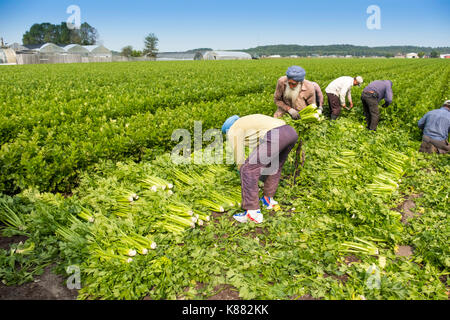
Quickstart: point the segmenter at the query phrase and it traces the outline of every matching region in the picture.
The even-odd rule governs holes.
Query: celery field
[[[8,287],[32,282],[48,266],[69,281],[74,266],[79,271],[80,287],[77,299],[215,299],[224,289],[240,299],[413,299],[448,300],[450,293],[450,201],[449,196],[450,156],[418,153],[422,136],[416,122],[428,111],[440,107],[449,97],[450,63],[444,59],[278,59],[274,60],[148,62],[48,65],[4,66],[0,74],[0,238],[23,236],[26,240],[0,249],[0,281]],[[293,64],[306,68],[306,79],[319,83],[325,96],[325,113],[328,109],[325,88],[333,80],[343,75],[364,77],[363,86],[351,89],[355,106],[351,111],[343,110],[338,121],[325,120],[303,126],[284,118],[299,131],[304,155],[299,163],[294,149],[284,167],[276,199],[280,203],[281,211],[263,211],[263,224],[240,224],[231,217],[240,210],[240,178],[235,166],[223,164],[205,165],[189,163],[178,165],[173,164],[169,154],[178,142],[171,139],[174,129],[187,129],[194,135],[194,121],[202,121],[202,132],[219,127],[233,114],[243,116],[256,113],[272,116],[276,109],[273,98],[277,80]],[[363,88],[372,80],[393,80],[394,102],[387,108],[380,108],[381,120],[376,133],[366,130],[360,96]],[[212,143],[204,140],[202,148]]]

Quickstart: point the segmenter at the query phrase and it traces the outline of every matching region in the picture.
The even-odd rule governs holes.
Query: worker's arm
[[[313,87],[309,95],[308,97],[307,95],[306,102],[306,106],[308,106],[312,104],[315,104],[316,102],[316,91]]]
[[[341,89],[339,94],[341,106],[345,106],[346,104],[346,96],[349,97],[349,101],[351,101],[351,87],[343,86]]]
[[[352,87],[350,87],[347,92],[347,96],[350,106],[351,109],[353,106],[352,96],[351,92],[352,94],[351,90],[352,92]]]
[[[393,91],[391,86],[387,86],[386,91],[385,98],[385,102],[384,107],[387,107],[392,103],[393,99]]]
[[[319,86],[318,88],[317,86],[316,91],[316,95],[319,100],[319,106],[317,107],[322,107],[324,102],[324,97],[322,92]]]
[[[418,123],[418,127],[422,130],[424,130],[424,129],[428,115],[428,113],[426,114],[420,119]]]
[[[277,107],[281,108],[283,111],[288,112],[291,107],[284,102],[283,99],[284,92],[284,88],[283,84],[281,80],[279,80],[277,84],[276,90],[274,96],[274,101]]]

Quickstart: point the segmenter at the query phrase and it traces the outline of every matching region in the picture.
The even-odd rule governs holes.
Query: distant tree
[[[157,51],[158,53],[158,48],[157,48],[159,40],[155,34],[153,33],[151,33],[145,38],[144,43],[145,47],[143,53],[145,55],[151,57],[156,57]]]
[[[196,48],[198,49],[193,49],[185,51],[188,53],[200,52],[207,51],[213,51],[213,49],[211,48]]]
[[[431,58],[439,58],[440,56],[440,52],[439,52],[435,50],[433,50],[430,55]]]
[[[425,52],[422,51],[418,53],[419,58],[423,58],[425,56]]]
[[[98,33],[96,29],[85,22],[81,25],[80,29],[76,29],[70,30],[67,26],[66,22],[62,22],[60,25],[54,25],[49,23],[33,24],[29,31],[26,31],[22,39],[23,45],[44,44],[48,42],[65,45],[69,44],[92,45],[96,43],[98,38]]]
[[[132,50],[131,57],[141,57],[143,54],[143,52],[138,50]]]
[[[126,57],[130,57],[132,55],[133,51],[133,47],[131,46],[127,46],[123,48],[122,47],[121,55]]]
[[[95,28],[89,25],[88,23],[84,22],[80,27],[79,33],[81,40],[81,45],[92,45],[96,43],[98,38],[99,37],[98,32]]]
[[[59,38],[59,42],[57,43],[64,44],[71,44],[71,37],[72,31],[67,27],[67,23],[62,21],[59,27],[60,31]]]
[[[395,55],[393,53],[389,53],[384,56],[387,58],[393,58]]]
[[[427,53],[433,50],[446,51],[450,51],[450,47],[435,48],[429,47],[403,46],[371,47],[347,45],[332,45],[312,46],[290,45],[281,45],[259,46],[255,48],[237,50],[242,51],[252,54],[265,55],[265,56],[278,54],[284,56],[296,54],[300,56],[306,56],[314,54],[325,55],[339,55],[343,56],[347,55],[360,56],[385,56],[388,54],[392,54],[412,52],[418,52],[422,51]]]

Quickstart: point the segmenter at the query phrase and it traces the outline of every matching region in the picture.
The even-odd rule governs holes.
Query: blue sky
[[[131,45],[137,49],[142,49],[144,36],[152,31],[160,38],[159,51],[179,51],[201,47],[209,47],[215,49],[241,49],[270,44],[299,44],[304,45],[343,44],[366,45],[370,46],[401,45],[450,46],[450,0],[444,0],[316,0],[273,1],[199,0],[142,1],[70,0],[48,1],[30,0],[0,0],[0,35],[7,43],[17,42],[21,43],[23,33],[29,29],[33,23],[49,22],[59,23],[68,19],[67,8],[71,5],[78,5],[81,10],[81,22],[87,22],[99,31],[100,39],[108,48],[119,51],[124,46]],[[366,11],[370,5],[378,5],[381,10],[381,30],[369,30],[365,24],[369,16]]]

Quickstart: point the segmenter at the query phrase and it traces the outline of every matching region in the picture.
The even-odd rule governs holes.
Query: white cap
[[[360,76],[358,76],[355,78],[358,83],[358,87],[359,85],[360,87],[363,82],[363,78]]]
[[[450,106],[450,100],[446,100],[444,103],[444,105]]]

